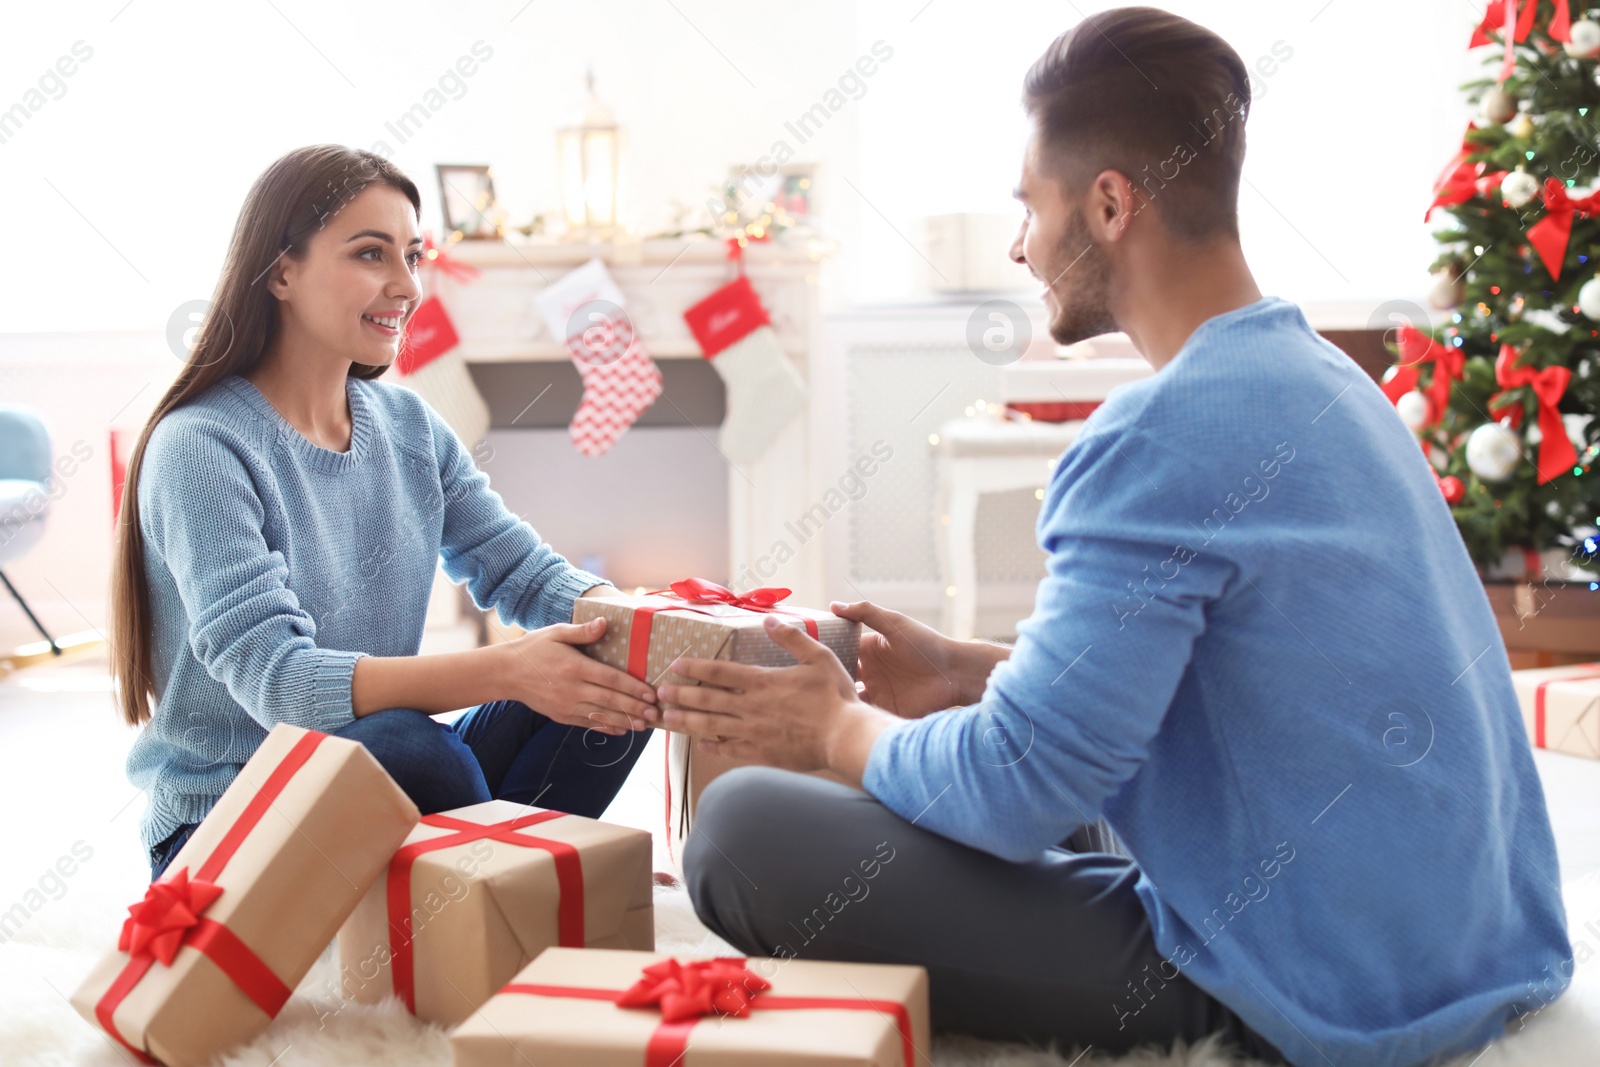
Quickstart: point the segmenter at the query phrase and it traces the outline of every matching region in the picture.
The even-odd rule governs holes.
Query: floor
[[[121,764],[132,734],[115,720],[104,652],[87,652],[67,662],[26,669],[0,679],[0,810],[9,813],[4,864],[0,869],[0,999],[0,1063],[120,1063],[64,1001],[88,963],[113,942],[126,904],[140,897],[149,874],[136,840],[143,796],[126,782]],[[1577,918],[1589,918],[1600,937],[1600,762],[1536,751],[1558,845],[1564,886],[1584,882],[1582,911],[1570,892],[1574,946],[1585,933]],[[605,818],[658,832],[657,869],[669,869],[661,837],[663,754],[658,735]],[[938,1065],[1065,1067],[1069,1060],[992,1046],[971,1047],[945,1042],[933,1057]],[[658,916],[678,923],[678,932],[661,935],[663,949],[708,937],[679,893],[658,901]],[[1591,979],[1579,1004],[1565,1008],[1562,1049],[1570,1046],[1575,1028],[1600,1036],[1600,1001]],[[1117,1062],[1212,1067],[1233,1062],[1207,1049]],[[1476,1065],[1590,1062],[1564,1056],[1524,1057],[1497,1047]],[[341,1056],[329,1059],[287,1057],[278,1067],[295,1062],[383,1062]],[[273,1057],[250,1054],[236,1062],[265,1066]],[[428,1061],[448,1062],[434,1036]],[[372,1027],[397,1026],[380,1014],[367,1020]],[[1105,1061],[1092,1053],[1079,1067]]]

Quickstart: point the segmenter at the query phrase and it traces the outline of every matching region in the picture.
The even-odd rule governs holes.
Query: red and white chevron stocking
[[[663,376],[639,342],[627,317],[600,316],[581,332],[567,339],[567,344],[583,380],[584,390],[581,402],[568,428],[578,452],[587,455],[604,454],[661,394]]]
[[[537,300],[553,336],[564,340],[583,381],[584,393],[568,431],[579,453],[592,456],[603,455],[661,394],[663,377],[635,333],[623,306],[623,297],[601,261],[596,258],[543,290]]]

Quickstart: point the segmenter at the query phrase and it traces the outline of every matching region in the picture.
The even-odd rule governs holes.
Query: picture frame
[[[817,214],[815,195],[817,163],[796,163],[768,169],[750,165],[733,165],[723,186],[723,205],[725,211],[734,212],[740,225],[756,221],[769,214],[777,219],[780,227],[809,226],[814,222]]]
[[[501,214],[495,196],[491,166],[471,164],[435,164],[444,226],[447,233],[462,240],[489,240],[502,238]]]
[[[798,226],[812,222],[816,213],[815,195],[816,191],[816,163],[786,165],[780,169],[781,182],[774,198],[777,207],[793,218]]]

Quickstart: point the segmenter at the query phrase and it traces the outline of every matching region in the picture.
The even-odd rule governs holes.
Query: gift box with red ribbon
[[[142,900],[130,906],[117,948],[97,965],[70,999],[76,1009],[141,1062],[189,1067],[254,1036],[270,1023],[416,823],[419,810],[360,743],[280,723],[272,730]]]
[[[1513,670],[1512,677],[1528,734],[1535,747],[1600,760],[1600,661],[1554,667]]]
[[[601,615],[608,620],[603,639],[584,648],[584,652],[654,686],[664,682],[692,685],[702,684],[667,671],[678,656],[722,660],[777,668],[794,664],[796,660],[767,635],[763,620],[769,613],[802,628],[837,656],[853,680],[857,676],[861,624],[835,616],[829,611],[787,605],[790,589],[761,587],[739,595],[706,579],[692,578],[675,582],[666,590],[631,596],[585,597],[575,600],[573,622],[579,624]],[[746,761],[694,752],[691,740],[681,733],[671,733],[667,750],[665,806],[669,849],[685,838],[693,821],[695,805],[706,784],[720,774]]]
[[[930,1062],[928,979],[924,967],[742,957],[684,960],[641,952],[552,948],[545,951],[450,1035],[455,1067],[485,1067],[527,1063],[585,1064],[594,1067],[709,1067],[779,1062],[794,1067],[849,1064],[864,1067],[917,1067]]]
[[[578,816],[497,800],[423,817],[339,933],[342,994],[360,1002],[375,1003],[392,993],[420,1019],[450,1027],[462,1021],[548,946],[654,949],[650,833]]]

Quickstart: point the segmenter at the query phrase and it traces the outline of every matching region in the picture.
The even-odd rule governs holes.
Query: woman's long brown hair
[[[111,667],[121,716],[134,727],[151,719],[153,698],[151,610],[137,492],[144,451],[151,432],[163,417],[232,373],[247,374],[258,365],[279,330],[279,304],[263,280],[280,255],[303,261],[313,235],[362,189],[373,184],[386,184],[406,194],[420,218],[420,196],[414,183],[381,155],[326,143],[297,149],[274,162],[254,182],[240,211],[216,290],[187,361],[148,419],[129,457],[119,513],[111,588]],[[370,380],[381,376],[388,367],[351,362],[349,376]]]

